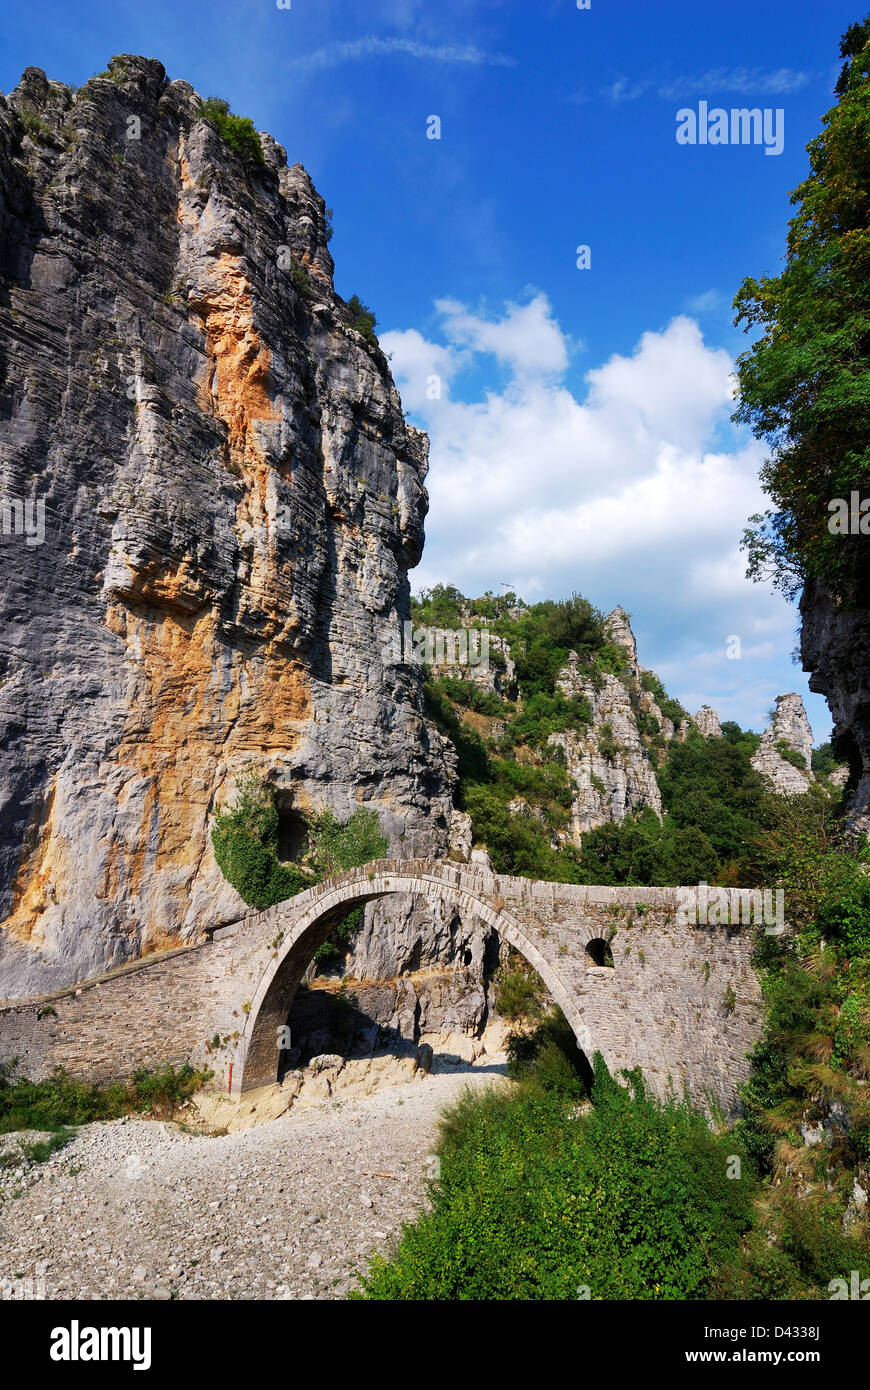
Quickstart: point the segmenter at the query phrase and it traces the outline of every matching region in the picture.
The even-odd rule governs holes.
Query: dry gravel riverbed
[[[83,1126],[70,1144],[43,1163],[0,1170],[0,1296],[87,1299],[116,1298],[177,1299],[343,1298],[374,1252],[393,1249],[403,1221],[413,1217],[422,1204],[438,1112],[466,1086],[489,1086],[503,1076],[503,1059],[489,1057],[486,1065],[430,1074],[359,1099],[329,1099],[315,1107],[286,1114],[242,1132],[212,1137],[158,1121],[131,1118]],[[33,1136],[2,1136],[2,1148]]]

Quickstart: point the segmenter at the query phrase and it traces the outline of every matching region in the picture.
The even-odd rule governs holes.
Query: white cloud
[[[502,365],[509,367],[518,378],[526,379],[563,374],[568,364],[568,342],[552,318],[547,297],[539,293],[525,307],[508,302],[506,315],[497,321],[485,320],[468,312],[462,304],[449,300],[436,301],[436,310],[444,317],[444,331],[449,340],[478,352],[493,354]]]
[[[731,402],[733,391],[730,375],[733,365],[727,352],[705,348],[699,327],[693,319],[683,316],[675,318],[664,333],[644,333],[631,359],[615,355],[604,366],[587,374],[590,384],[589,407],[609,418],[616,414],[652,440],[664,440],[688,449],[698,449],[719,412]]]
[[[700,315],[716,313],[725,307],[726,302],[723,294],[715,288],[711,288],[693,297],[687,302],[686,307],[689,313],[695,315]]]
[[[681,314],[660,331],[644,333],[630,355],[617,354],[585,374],[586,395],[580,400],[564,382],[572,348],[543,293],[523,305],[509,303],[500,317],[484,316],[453,300],[439,300],[440,342],[412,330],[381,335],[404,403],[428,429],[431,441],[426,552],[412,579],[415,589],[446,581],[474,595],[508,582],[529,601],[581,591],[606,610],[621,602],[632,614],[642,662],[669,672],[672,691],[696,708],[706,700],[727,716],[758,723],[772,692],[807,688],[790,660],[796,614],[782,599],[747,581],[739,540],[748,516],[765,505],[757,474],[765,453],[760,445],[727,425],[733,406],[733,363],[728,353],[707,344],[696,321]],[[463,369],[469,365],[499,381],[495,363],[509,374],[507,385],[476,389],[473,400],[460,400]],[[744,647],[741,661],[726,660],[726,639],[738,634]],[[426,381],[434,373],[443,378],[442,399],[427,399]],[[720,654],[704,665],[703,653]]]
[[[632,84],[629,79],[623,77],[616,80],[603,89],[602,93],[615,103],[637,100],[651,87],[650,81],[645,80]]]
[[[713,95],[722,92],[732,92],[739,95],[764,95],[779,96],[791,94],[800,90],[818,77],[817,73],[782,67],[768,70],[758,68],[712,69],[696,76],[684,75],[658,82],[650,77],[634,81],[622,75],[601,89],[601,94],[615,104],[634,101],[653,90],[662,99],[678,100],[690,94]]]
[[[381,345],[387,353],[398,352],[398,360],[392,363],[395,377],[401,372],[403,403],[406,410],[418,412],[426,409],[429,402],[429,382],[437,377],[442,392],[446,393],[453,377],[467,359],[468,355],[453,348],[429,342],[416,330],[408,330],[400,335],[387,333],[380,335]]]
[[[725,91],[748,95],[755,93],[767,93],[773,95],[786,95],[799,91],[816,77],[815,73],[783,67],[773,70],[739,68],[735,69],[712,69],[697,77],[683,76],[668,82],[658,89],[659,96],[669,99],[678,99],[687,92],[698,93]]]
[[[331,44],[291,60],[290,66],[299,70],[314,71],[335,67],[345,62],[359,60],[374,56],[400,53],[416,58],[444,63],[486,66],[515,67],[517,62],[512,56],[496,52],[486,52],[473,45],[432,45],[398,37],[384,38],[371,36],[342,43]]]

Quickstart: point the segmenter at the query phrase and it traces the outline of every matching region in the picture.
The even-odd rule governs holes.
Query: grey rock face
[[[774,791],[782,795],[801,795],[807,791],[813,779],[811,770],[812,734],[801,697],[794,692],[777,697],[775,715],[770,726],[761,734],[761,741],[752,759],[752,765],[764,778]],[[801,766],[796,765],[783,755],[782,749],[788,749],[800,760]]]
[[[451,816],[449,832],[449,856],[459,862],[466,863],[470,862],[473,840],[473,832],[471,816],[466,813],[454,809]]]
[[[693,717],[693,721],[701,734],[706,738],[716,737],[721,738],[722,734],[718,713],[708,706],[704,706]]]
[[[436,661],[431,664],[434,678],[451,677],[471,682],[486,692],[493,693],[503,699],[513,699],[516,695],[516,670],[511,655],[509,643],[499,635],[487,632],[484,624],[477,628],[475,618],[470,618],[465,625],[475,636],[466,638],[467,650],[475,657],[480,658],[486,652],[486,660],[469,661],[461,663]]]
[[[5,535],[1,685],[0,997],[27,994],[62,985],[238,917],[242,904],[214,864],[209,832],[212,814],[248,763],[273,779],[286,805],[347,815],[361,800],[375,808],[395,854],[443,853],[447,844],[453,755],[424,714],[419,669],[383,662],[383,632],[409,617],[408,569],[420,560],[426,508],[427,437],[406,425],[385,357],[354,328],[333,286],[324,205],[305,171],[265,134],[263,168],[247,167],[199,114],[199,97],[185,82],[169,82],[158,61],[123,56],[76,92],[29,68],[8,101],[0,97],[0,330],[0,469],[5,496],[44,503],[44,542]]]
[[[638,670],[636,640],[630,625],[629,615],[621,606],[617,606],[605,619],[605,629],[609,640],[624,648],[636,677]]]
[[[572,809],[572,838],[578,845],[583,833],[607,822],[621,822],[627,815],[648,806],[661,818],[662,804],[654,769],[641,736],[629,691],[618,677],[604,673],[597,689],[574,658],[558,677],[558,687],[568,696],[588,699],[592,709],[592,722],[582,733],[571,731],[552,734],[548,741],[564,750],[569,775],[577,790]]]
[[[848,608],[835,602],[823,585],[808,581],[801,599],[801,653],[804,670],[810,671],[809,686],[826,697],[834,722],[832,738],[839,756],[847,758],[856,787],[848,806],[848,821],[855,835],[870,836],[870,676],[868,654],[870,650],[870,607],[865,599]]]

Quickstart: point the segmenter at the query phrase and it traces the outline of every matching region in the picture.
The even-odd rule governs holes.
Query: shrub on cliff
[[[312,877],[296,866],[278,860],[278,838],[279,820],[274,789],[250,770],[239,782],[236,803],[232,809],[218,809],[212,831],[212,841],[216,860],[224,876],[249,906],[263,910],[294,895],[312,883]]]
[[[373,345],[377,345],[377,338],[374,331],[377,321],[374,312],[360,300],[357,295],[353,295],[347,304],[351,322],[351,327],[362,334],[365,339]]]
[[[210,97],[200,105],[199,116],[208,120],[215,126],[222,140],[246,163],[257,165],[264,165],[264,156],[259,136],[250,118],[239,116],[231,112],[227,101],[217,97]]]
[[[326,808],[309,820],[309,833],[312,847],[307,857],[318,876],[328,877],[384,857],[388,848],[388,839],[381,830],[377,815],[373,809],[359,806],[345,823],[339,822],[330,809]]]
[[[321,879],[385,856],[389,841],[382,831],[376,814],[371,808],[358,807],[344,824],[327,808],[310,818],[307,825],[309,847],[302,866],[278,860],[279,817],[274,789],[251,769],[239,781],[235,806],[218,811],[212,833],[215,857],[223,874],[249,905],[261,910],[288,899]],[[362,908],[351,910],[333,929],[315,953],[320,963],[343,957],[362,921]]]

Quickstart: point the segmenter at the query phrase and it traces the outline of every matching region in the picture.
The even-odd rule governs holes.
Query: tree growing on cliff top
[[[240,116],[232,113],[226,100],[212,96],[201,104],[199,113],[201,117],[210,121],[216,128],[220,136],[246,164],[264,165],[264,156],[259,136],[250,118]]]
[[[823,118],[824,131],[809,144],[810,175],[791,195],[798,212],[788,225],[785,270],[776,277],[744,280],[734,300],[736,323],[761,330],[759,340],[738,359],[738,408],[734,417],[773,447],[760,475],[775,508],[753,517],[744,537],[751,577],[771,579],[775,586],[792,598],[807,580],[819,580],[846,601],[855,597],[860,582],[861,536],[832,535],[828,528],[830,501],[870,491],[870,159],[870,15],[861,23],[850,26],[841,42],[841,56],[846,60],[836,88],[838,102]]]
[[[375,332],[377,320],[373,311],[361,301],[357,295],[353,295],[347,303],[347,307],[350,315],[351,326],[363,336],[367,341],[376,346],[378,341]]]

